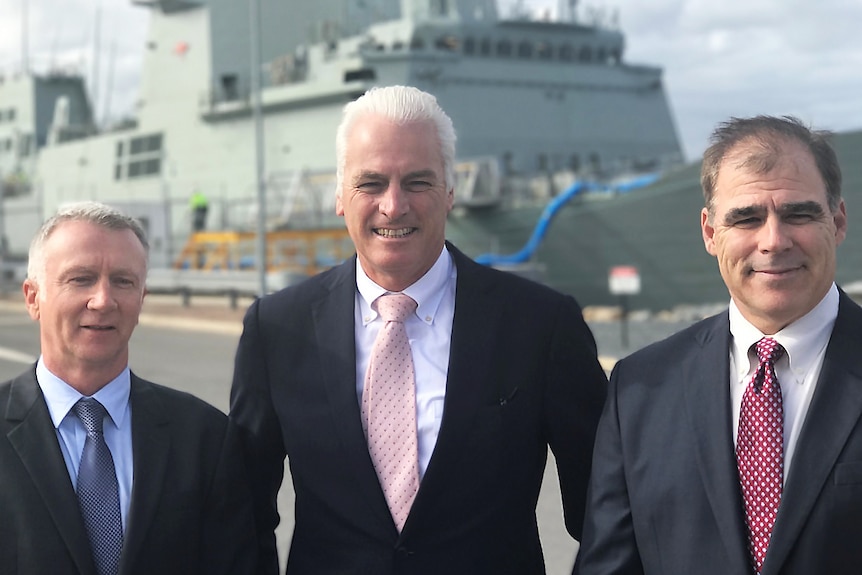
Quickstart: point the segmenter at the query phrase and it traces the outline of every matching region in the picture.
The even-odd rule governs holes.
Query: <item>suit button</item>
[[[401,546],[400,546],[396,548],[396,553],[398,557],[402,558],[406,558],[411,556],[415,553],[414,552],[405,547]]]

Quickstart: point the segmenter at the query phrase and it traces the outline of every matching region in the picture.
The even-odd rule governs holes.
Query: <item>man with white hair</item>
[[[337,135],[338,184],[336,210],[344,218],[358,256],[305,282],[256,301],[247,313],[236,359],[230,417],[240,429],[251,474],[264,573],[276,574],[278,566],[274,530],[279,521],[276,500],[287,455],[296,496],[295,525],[286,568],[290,574],[544,574],[544,564],[535,511],[549,445],[556,456],[567,528],[574,538],[580,537],[595,429],[605,395],[606,379],[597,359],[595,342],[574,299],[528,280],[478,265],[445,240],[445,222],[454,200],[455,131],[433,96],[410,86],[373,89],[346,107]]]

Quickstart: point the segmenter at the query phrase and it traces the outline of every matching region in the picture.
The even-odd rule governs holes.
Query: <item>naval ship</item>
[[[0,229],[7,258],[26,254],[27,243],[42,219],[64,203],[91,198],[118,206],[146,223],[152,243],[152,267],[197,266],[202,260],[183,259],[192,231],[188,203],[192,191],[202,191],[210,200],[208,230],[233,234],[234,244],[253,232],[258,216],[257,166],[262,166],[266,227],[270,231],[343,230],[343,222],[334,215],[334,138],[343,105],[375,85],[414,85],[435,95],[454,122],[458,136],[458,186],[447,233],[473,257],[514,249],[534,235],[542,218],[549,224],[548,205],[560,210],[574,196],[609,198],[682,162],[682,152],[658,66],[627,62],[624,36],[614,18],[595,10],[586,18],[576,0],[561,0],[556,16],[528,14],[520,3],[503,16],[494,0],[302,0],[259,0],[259,20],[253,22],[248,3],[231,0],[132,0],[150,18],[135,115],[108,126],[98,126],[83,76],[56,70],[10,75],[0,81],[0,178],[3,196]],[[566,265],[564,261],[541,261],[534,244],[524,258],[544,269]],[[221,259],[227,265],[255,265],[247,251],[239,260]]]

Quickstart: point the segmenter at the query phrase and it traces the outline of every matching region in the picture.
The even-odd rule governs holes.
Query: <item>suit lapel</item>
[[[354,257],[335,271],[322,298],[312,304],[312,316],[320,363],[335,430],[345,447],[346,461],[345,469],[352,470],[360,490],[382,529],[396,531],[368,451],[367,442],[363,433],[359,405],[356,390],[356,357],[354,323],[356,289],[355,276],[356,270]]]
[[[67,546],[70,554],[79,571],[84,574],[96,574],[89,543],[69,474],[59,447],[57,436],[45,402],[35,378],[35,371],[31,370],[13,381],[6,416],[10,422],[20,421],[8,434],[9,441],[23,463],[54,521],[57,529]]]
[[[862,362],[859,358],[862,341],[858,326],[862,324],[862,310],[842,292],[839,307],[839,311],[826,353],[820,376],[798,440],[766,559],[763,574],[777,573],[791,551],[843,448],[850,434],[857,425],[862,414]]]
[[[169,422],[156,391],[152,385],[132,374],[130,399],[132,423],[132,446],[134,466],[134,478],[120,573],[127,572],[130,566],[134,564],[152,520],[164,487],[164,478],[167,470],[168,454],[170,449]]]
[[[484,274],[485,270],[464,255],[451,245],[447,245],[457,267],[456,301],[452,333],[443,417],[437,441],[410,515],[420,515],[437,500],[436,495],[443,486],[447,485],[446,476],[459,460],[464,444],[463,438],[468,436],[482,402],[482,393],[489,385],[488,374],[494,373],[495,351],[498,347],[495,340],[496,334],[502,333],[499,299],[494,299],[494,283]],[[411,527],[409,518],[404,531]]]
[[[695,335],[699,349],[696,354],[689,355],[679,363],[680,376],[687,383],[684,387],[688,421],[692,429],[696,446],[696,457],[709,502],[726,550],[729,563],[733,564],[732,572],[744,573],[750,571],[745,526],[733,442],[729,383],[730,379],[729,368],[730,338],[728,314],[723,313],[704,325],[704,329]]]

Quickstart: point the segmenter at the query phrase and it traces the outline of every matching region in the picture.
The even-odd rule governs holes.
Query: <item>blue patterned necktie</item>
[[[99,575],[117,575],[123,542],[123,530],[119,499],[118,483],[113,459],[104,439],[103,432],[103,421],[107,413],[105,409],[97,400],[90,398],[81,398],[72,409],[82,422],[87,433],[79,468],[77,480],[77,494],[81,512],[86,528],[97,570]]]

